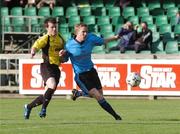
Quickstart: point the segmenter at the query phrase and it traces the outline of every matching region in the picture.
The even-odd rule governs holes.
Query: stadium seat
[[[2,16],[1,19],[1,24],[5,26],[1,28],[5,28],[1,30],[4,30],[6,32],[10,32],[11,30],[11,25],[10,27],[11,22],[10,24],[10,18],[5,16]]]
[[[38,23],[39,24],[33,24],[31,30],[31,32],[38,32],[39,33],[43,31],[44,30],[42,24]]]
[[[15,32],[24,32],[25,30],[25,24],[24,26],[25,22],[24,24],[24,18],[20,17],[16,17],[12,19],[12,24],[14,33]]]
[[[167,17],[177,16],[176,15],[177,11],[178,13],[178,8],[176,7],[170,7],[172,8],[168,8],[167,13]]]
[[[58,30],[63,36],[64,32],[65,34],[68,33],[69,33],[69,29],[68,24],[62,24],[58,25]]]
[[[105,50],[103,45],[99,46],[95,46],[92,51],[92,53],[101,54],[105,54]]]
[[[149,16],[149,9],[146,7],[141,7],[137,8],[137,16],[141,17],[145,16]]]
[[[97,19],[97,25],[99,25],[110,24],[110,21],[109,16],[99,16]]]
[[[176,16],[172,16],[171,18],[170,16],[170,22],[171,26],[175,26],[177,22],[176,23],[177,19],[176,21]]]
[[[94,9],[92,9],[92,14],[95,16],[106,16],[106,8],[104,7],[98,7]]]
[[[116,0],[105,0],[104,3],[106,8],[112,8],[113,7],[114,9],[114,4]]]
[[[157,32],[157,29],[156,25],[152,24],[149,24],[148,27],[153,33],[156,32]]]
[[[108,52],[110,48],[117,46],[117,41],[112,41],[108,43],[107,44],[107,48],[106,48]],[[118,52],[120,53],[119,49]],[[110,37],[112,37],[111,35]]]
[[[175,7],[175,2],[172,0],[164,0],[162,4],[163,9],[168,10],[166,9],[173,8]]]
[[[42,7],[40,8],[39,8],[38,12],[38,16],[42,16],[49,17],[50,15],[50,8],[48,7]]]
[[[89,7],[82,7],[84,8],[80,8],[80,16],[84,16],[82,17],[86,16],[90,16],[91,14],[91,8]]]
[[[11,15],[16,16],[22,16],[23,15],[23,11],[22,7],[13,7],[11,10]]]
[[[154,17],[160,15],[164,15],[165,13],[164,9],[160,8],[156,8],[152,10],[151,9],[150,14]]]
[[[3,24],[7,26],[8,25],[10,25],[10,19],[11,18],[5,17],[9,15],[9,11],[8,7],[1,7],[1,24]],[[3,16],[3,17],[2,18],[2,16]]]
[[[69,18],[71,16],[78,16],[78,11],[77,7],[68,7],[66,10],[66,17]]]
[[[77,7],[82,8],[86,7],[90,7],[90,5],[89,0],[75,0]]]
[[[161,35],[161,39],[165,45],[168,41],[170,41],[174,40],[174,33],[163,33],[165,34]]]
[[[176,24],[178,25],[175,25],[174,32],[175,37],[176,36],[180,36],[180,24]]]
[[[83,18],[83,23],[84,23],[88,25],[93,24],[97,23],[96,22],[95,16],[86,16],[84,17]]]
[[[34,7],[28,7],[24,9],[24,15],[27,16],[33,16],[30,18],[26,19],[26,24],[29,24],[34,25],[38,24],[38,19],[39,18],[33,17],[37,15],[36,10],[36,8]]]
[[[127,50],[126,49],[125,54],[136,54],[135,51],[136,50]]]
[[[144,16],[141,18],[141,22],[147,22],[148,26],[150,24],[153,24],[153,17],[151,16]]]
[[[94,8],[100,7],[104,7],[103,0],[90,0],[91,7]]]
[[[151,52],[154,53],[164,53],[164,46],[162,41],[157,41],[152,43]]]
[[[160,36],[159,32],[153,32],[152,37],[153,35],[153,42],[156,42],[160,40]]]
[[[55,17],[60,16],[64,16],[64,8],[60,6],[57,6],[53,8],[52,12],[52,16]]]
[[[171,25],[169,24],[164,24],[159,27],[159,31],[160,35],[168,33],[171,33],[172,32],[171,27]]]
[[[124,24],[118,24],[114,26],[116,27],[115,28],[114,33],[117,34],[120,29]]]
[[[71,34],[69,33],[63,33],[62,35],[65,41],[66,41],[71,38]]]
[[[120,54],[120,50],[112,50],[114,51],[110,51],[110,54]]]
[[[113,31],[112,25],[110,24],[106,24],[104,25],[100,25],[99,29],[101,30],[99,30],[101,34],[112,33]]]
[[[27,16],[36,16],[37,15],[36,11],[36,7],[28,7],[24,9],[24,15]]]
[[[114,36],[114,33],[112,32],[108,32],[104,34],[101,35],[105,38],[108,38]]]
[[[8,7],[1,7],[1,16],[5,16],[9,15],[9,11]]]
[[[72,27],[77,24],[80,23],[80,17],[78,16],[72,16],[70,17],[69,17],[68,21],[69,27]]]
[[[124,24],[124,18],[121,16],[115,16],[113,17],[112,18],[112,25],[114,25],[114,26],[118,24]]]
[[[128,17],[136,15],[135,14],[135,12],[134,7],[127,7],[123,8],[123,13],[121,14],[125,17],[123,18],[128,18]]]
[[[139,20],[138,16],[132,16],[128,18],[128,22],[129,21],[131,22],[135,25],[139,24]]]
[[[167,42],[167,43],[165,47],[165,50],[167,54],[174,54],[178,53],[178,42],[176,41],[171,41]]]
[[[151,51],[149,50],[142,50],[141,49],[140,54],[151,54]]]
[[[158,0],[156,1],[150,0],[152,1],[148,1],[148,7],[150,11],[156,8],[160,8],[161,6],[159,1]]]
[[[112,7],[114,8],[111,7],[107,9],[108,11],[108,16],[112,18],[112,17],[116,16],[120,16],[120,8],[118,7]]]
[[[163,24],[168,24],[168,20],[166,15],[158,15],[160,16],[156,16],[155,21],[155,23],[157,26],[158,27]]]
[[[58,20],[60,24],[66,24],[66,18],[63,16],[58,16]]]
[[[98,33],[98,26],[95,24],[89,24],[88,27],[88,31],[94,33]]]

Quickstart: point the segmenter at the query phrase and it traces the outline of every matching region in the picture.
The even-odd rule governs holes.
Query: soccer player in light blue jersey
[[[95,98],[101,107],[110,114],[117,120],[121,120],[121,117],[115,112],[111,106],[105,99],[103,96],[102,86],[96,70],[93,66],[94,66],[91,57],[93,47],[97,45],[101,45],[105,44],[110,41],[115,40],[119,37],[118,36],[114,36],[110,38],[106,39],[104,39],[88,32],[88,29],[86,24],[80,23],[75,26],[75,36],[67,42],[65,46],[67,58],[67,61],[69,57],[70,58],[75,74],[75,81],[82,91],[79,91],[75,89],[73,89],[72,93],[72,100],[76,100],[77,97],[82,96],[87,96]]]

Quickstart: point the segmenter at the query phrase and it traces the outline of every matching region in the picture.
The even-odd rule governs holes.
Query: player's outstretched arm
[[[117,35],[104,39],[105,40],[105,44],[111,41],[113,41],[119,39],[119,35]]]

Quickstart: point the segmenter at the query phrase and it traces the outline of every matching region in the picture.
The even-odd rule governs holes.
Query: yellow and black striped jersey
[[[64,40],[61,35],[57,34],[56,36],[50,36],[47,34],[44,35],[35,41],[35,42],[32,47],[33,49],[34,47],[37,51],[41,49],[42,49],[43,57],[43,58],[47,63],[47,61],[51,64],[55,64],[59,66],[60,62],[61,64],[62,59],[63,58],[59,57],[59,51],[62,49],[64,49],[64,44],[65,44]]]

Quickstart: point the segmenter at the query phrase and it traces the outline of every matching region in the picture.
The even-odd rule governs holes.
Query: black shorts
[[[102,86],[99,78],[98,75],[97,71],[93,68],[89,71],[85,72],[79,74],[79,80],[84,84],[88,91],[89,91],[93,88],[100,89],[102,89]]]
[[[60,71],[58,66],[54,64],[45,63],[41,63],[40,67],[41,75],[43,79],[45,86],[46,84],[46,80],[47,82],[48,78],[52,77],[55,78],[56,82],[56,86],[59,82],[60,76]]]

